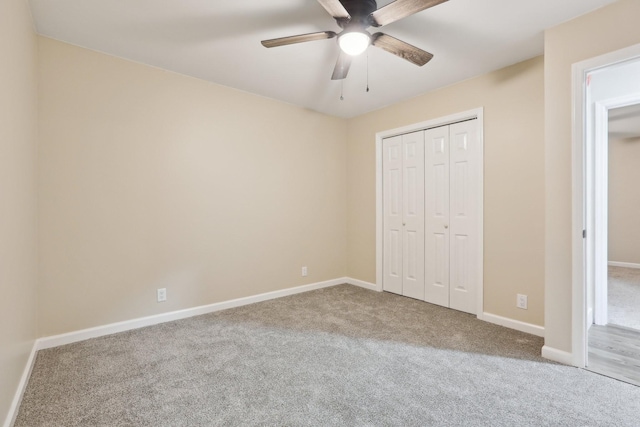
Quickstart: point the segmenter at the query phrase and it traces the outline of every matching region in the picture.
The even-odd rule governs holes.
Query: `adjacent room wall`
[[[572,216],[572,147],[572,82],[571,65],[577,62],[640,43],[640,31],[637,24],[637,18],[640,14],[640,3],[636,0],[621,0],[608,6],[558,26],[545,32],[545,160],[546,195],[545,262],[545,346],[567,352],[572,352],[572,250],[571,246]]]
[[[40,37],[40,161],[39,166],[41,267],[39,316],[40,336],[45,336],[342,277],[346,274],[346,121],[272,100]],[[167,288],[168,302],[156,303],[156,288]],[[309,277],[301,277],[301,266],[308,266]]]
[[[376,279],[375,239],[376,191],[375,133],[484,106],[484,167],[485,173],[484,208],[484,311],[535,325],[544,325],[544,162],[543,57],[538,57],[368,114],[349,120],[348,173],[348,276],[373,283]],[[528,295],[528,310],[516,309],[516,297],[518,293]]]
[[[640,182],[640,137],[609,139],[609,182],[608,193],[609,199],[608,250],[608,261],[640,264],[640,206],[640,192],[637,187]]]
[[[37,45],[31,17],[27,2],[23,0],[3,0],[0,4],[0,293],[0,423],[4,422],[37,335],[36,312],[37,249],[36,244],[36,201],[37,75]]]

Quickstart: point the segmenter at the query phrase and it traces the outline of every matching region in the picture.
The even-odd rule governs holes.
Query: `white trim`
[[[602,103],[595,103],[595,126],[594,155],[593,159],[594,165],[594,243],[594,321],[596,325],[606,325],[608,321],[607,263],[608,245],[608,154],[609,150],[608,137],[608,110]]]
[[[586,240],[583,236],[583,232],[586,228],[585,212],[583,208],[585,183],[584,178],[584,147],[583,143],[585,123],[584,124],[585,84],[587,64],[572,64],[572,70],[573,88],[572,106],[573,114],[572,174],[572,291],[572,363],[579,367],[586,367],[586,308],[587,302],[585,284],[585,267],[586,241],[592,237],[588,234]],[[558,350],[544,345],[542,353],[543,357],[554,360],[565,357],[561,354],[557,355]],[[549,355],[545,355],[545,347],[548,351]]]
[[[609,261],[608,264],[609,266],[618,267],[632,268],[636,269],[640,269],[640,264],[636,263],[620,262],[613,261]]]
[[[382,290],[375,284],[368,282],[352,278],[346,278],[346,283],[347,283],[354,286],[360,287],[371,290],[381,292]]]
[[[484,222],[484,108],[479,108],[475,110],[478,123],[478,140],[480,157],[477,165],[477,169],[480,182],[477,188],[478,192],[477,198],[479,206],[475,211],[478,223],[476,229],[478,236],[476,252],[478,257],[477,262],[477,281],[478,285],[477,294],[477,314],[484,313]]]
[[[454,114],[439,118],[429,120],[397,128],[376,133],[376,141],[391,137],[428,129],[452,124],[463,121],[477,118],[478,120],[482,119],[483,113],[483,107],[478,108]]]
[[[423,122],[376,133],[376,263],[376,284],[379,291],[383,291],[383,201],[382,170],[382,142],[385,138],[447,125],[471,119],[478,119],[479,146],[478,173],[480,177],[478,200],[479,206],[477,210],[478,221],[477,232],[478,230],[477,252],[478,256],[477,275],[476,279],[478,284],[477,295],[477,307],[476,312],[479,317],[484,308],[483,294],[484,240],[483,236],[484,188],[484,120],[483,107],[478,108]]]
[[[242,298],[186,309],[140,318],[110,324],[62,334],[39,339],[37,343],[38,350],[50,348],[130,330],[214,312],[278,298],[342,284],[348,283],[348,278],[344,277],[336,279],[275,291]]]
[[[38,341],[36,340],[33,344],[31,351],[16,391],[14,397],[10,406],[4,423],[4,427],[9,427],[13,425],[18,414],[18,412],[23,395],[25,391],[34,365],[38,348]]]
[[[587,103],[586,82],[588,74],[600,69],[640,57],[640,43],[623,49],[573,64],[572,69],[572,109],[573,113],[572,138],[572,328],[572,351],[573,365],[584,368],[587,361],[587,324],[590,320],[587,315],[588,305],[587,296],[588,284],[592,279],[594,247],[593,245],[594,231],[591,227],[593,223],[593,213],[591,195],[594,190],[590,178],[593,173],[591,166],[593,152],[587,144],[591,144],[593,140],[592,116],[591,111],[585,108]],[[587,229],[587,238],[583,239],[583,229]]]
[[[569,365],[574,365],[574,356],[570,352],[563,351],[546,345],[542,347],[541,355],[544,358],[564,364]]]
[[[383,226],[383,170],[383,160],[382,137],[378,134],[376,134],[376,190],[376,280],[377,290],[381,292],[383,291],[383,255],[384,251],[383,246],[383,237],[384,233]]]
[[[541,337],[544,337],[545,328],[542,326],[532,324],[508,318],[485,312],[480,315],[478,315],[478,319],[494,324],[498,325],[523,332]]]

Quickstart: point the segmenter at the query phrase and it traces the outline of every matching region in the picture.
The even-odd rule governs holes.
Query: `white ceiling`
[[[334,39],[267,49],[260,44],[260,40],[326,30],[339,31],[337,24],[316,0],[30,0],[37,31],[41,34],[55,39],[283,101],[339,117],[353,117],[420,94],[543,54],[543,30],[615,1],[611,0],[452,0],[381,28],[381,31],[435,54],[434,59],[421,68],[377,48],[369,47],[369,93],[365,93],[367,74],[367,55],[356,57],[344,85],[344,101],[339,101],[342,82],[329,80],[339,51]],[[379,0],[378,7],[388,4],[390,0]]]

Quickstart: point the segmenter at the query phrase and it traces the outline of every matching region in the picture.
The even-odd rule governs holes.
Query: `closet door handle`
[[[406,226],[406,223],[404,222],[401,224],[404,226]]]
[[[448,225],[444,225],[444,228],[447,229],[450,227]]]

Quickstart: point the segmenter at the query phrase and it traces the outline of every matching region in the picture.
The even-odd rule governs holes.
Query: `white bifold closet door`
[[[463,122],[383,139],[383,290],[475,314],[477,309],[479,248],[478,242],[481,226],[478,221],[482,181],[478,170],[481,157],[476,119]]]
[[[462,311],[475,314],[477,305],[477,228],[476,224],[479,188],[480,183],[474,180],[478,147],[477,124],[476,120],[471,120],[425,131],[425,214],[426,218],[425,227],[425,301]]]
[[[383,289],[387,291],[418,299],[424,300],[425,249],[424,184],[424,131],[383,139],[383,162],[384,244]]]

